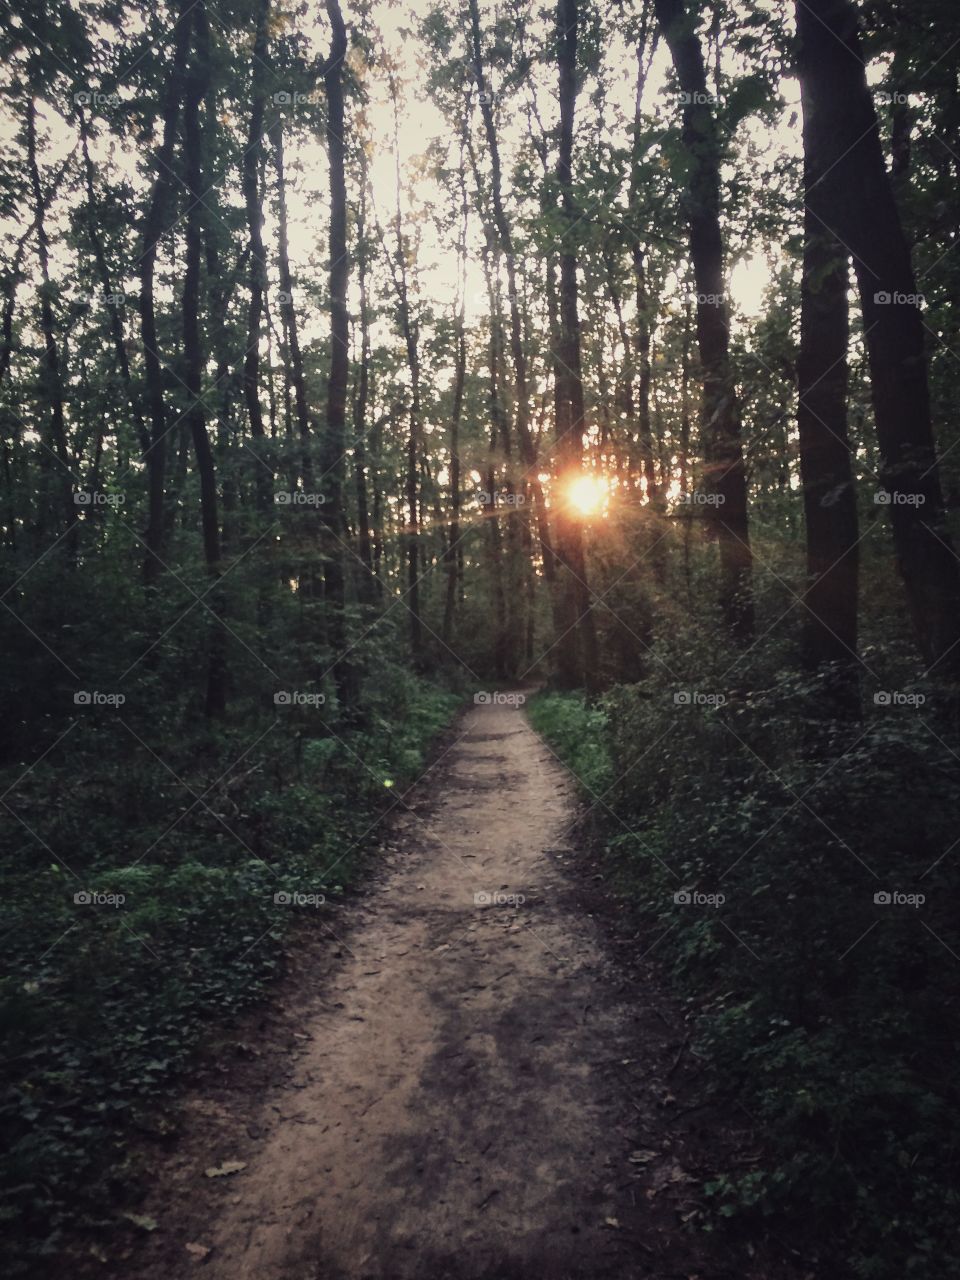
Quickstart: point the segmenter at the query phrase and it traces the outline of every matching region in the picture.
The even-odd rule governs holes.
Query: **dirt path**
[[[703,1257],[704,1238],[682,1227],[701,1202],[694,1132],[672,1122],[676,1041],[612,962],[562,863],[570,856],[575,806],[568,777],[516,708],[475,706],[460,723],[425,810],[404,816],[385,870],[344,937],[340,963],[327,976],[304,980],[288,1005],[296,1048],[261,1097],[242,1089],[189,1100],[199,1133],[159,1175],[153,1206],[161,1225],[135,1269],[139,1280],[202,1274],[212,1280],[336,1280],[351,1277],[457,1280],[622,1276],[763,1277],[774,1274],[756,1259],[727,1257],[724,1267]],[[231,1176],[204,1178],[203,1169],[233,1159],[246,1166]]]

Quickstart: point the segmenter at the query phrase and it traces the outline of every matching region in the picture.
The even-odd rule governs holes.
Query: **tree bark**
[[[583,531],[580,522],[566,509],[562,485],[581,470],[585,421],[578,308],[577,260],[572,228],[578,217],[572,189],[572,153],[577,87],[576,69],[578,0],[559,0],[557,11],[560,131],[556,178],[561,197],[562,232],[559,249],[560,274],[559,327],[554,353],[557,461],[560,490],[556,502],[554,547],[558,561],[559,633],[557,637],[557,683],[562,687],[594,687],[598,675],[599,657],[583,547]]]
[[[895,550],[919,647],[930,668],[953,680],[960,678],[960,581],[956,557],[947,534],[931,418],[923,323],[910,256],[885,163],[873,102],[867,85],[856,8],[847,0],[809,0],[797,5],[798,72],[810,108],[823,122],[823,148],[818,186],[822,188],[825,221],[854,257],[871,375],[871,392],[881,457],[880,476],[889,504]]]
[[[165,538],[165,484],[167,424],[163,388],[163,378],[156,324],[154,285],[157,255],[170,203],[172,165],[191,25],[189,17],[191,0],[180,0],[174,34],[174,45],[171,69],[165,88],[162,112],[162,135],[156,158],[154,183],[143,223],[142,251],[139,259],[141,336],[143,345],[144,374],[151,439],[148,455],[148,488],[149,514],[145,538],[147,549],[143,567],[144,583],[154,584],[162,571],[162,554]]]
[[[89,152],[89,126],[81,109],[79,113],[81,145],[84,164],[85,186],[87,199],[86,214],[87,230],[93,252],[95,266],[109,317],[111,335],[125,395],[127,399],[142,454],[146,460],[150,446],[150,438],[141,411],[140,398],[133,385],[120,308],[115,300],[105,251],[98,227],[93,166]]]
[[[718,123],[707,88],[704,58],[692,17],[683,0],[656,0],[656,18],[670,50],[683,98],[683,138],[688,164],[685,198],[689,227],[689,243],[697,294],[697,330],[703,388],[702,419],[707,481],[717,500],[712,518],[719,544],[721,568],[721,603],[728,629],[735,640],[745,644],[753,634],[752,564],[747,509],[747,487],[741,435],[741,422],[729,351],[728,311],[724,297],[723,247],[720,223],[720,174],[721,150]]]
[[[344,147],[345,120],[343,86],[343,64],[347,51],[347,35],[338,0],[326,0],[326,11],[333,31],[330,55],[323,73],[328,107],[326,135],[330,177],[329,278],[331,326],[331,350],[324,446],[323,484],[325,500],[321,509],[325,531],[324,566],[325,601],[328,607],[329,640],[337,657],[334,672],[342,707],[349,708],[356,699],[355,677],[342,655],[345,648],[345,590],[342,537],[343,525],[343,482],[347,386],[349,366],[349,325],[347,307],[349,264],[347,241]]]
[[[185,223],[185,264],[182,306],[185,382],[190,400],[186,415],[195,452],[200,488],[201,518],[205,563],[212,582],[217,583],[221,574],[217,490],[213,455],[206,426],[202,386],[205,357],[199,323],[201,258],[203,238],[201,210],[204,191],[202,176],[202,137],[200,125],[200,107],[210,84],[210,58],[208,22],[203,0],[198,0],[192,11],[196,36],[195,58],[187,77],[183,111],[183,162],[188,201]],[[206,715],[221,718],[226,710],[226,658],[223,626],[220,620],[222,602],[214,585],[209,644],[206,699]]]
[[[251,115],[242,164],[242,186],[249,238],[249,299],[247,317],[247,337],[243,368],[243,392],[253,444],[252,450],[256,464],[254,471],[254,489],[257,508],[264,515],[270,511],[273,477],[262,413],[259,382],[261,329],[267,276],[265,251],[262,235],[263,210],[259,179],[266,100],[265,72],[269,38],[270,0],[258,0],[251,72]]]
[[[807,579],[801,650],[807,669],[825,675],[824,698],[815,700],[828,714],[855,715],[859,710],[857,644],[858,578],[859,564],[857,502],[847,424],[848,278],[846,254],[827,229],[823,215],[823,158],[826,136],[834,127],[803,94],[805,199],[800,348],[797,362],[799,451],[806,529]]]
[[[360,352],[354,403],[353,422],[355,437],[353,450],[354,458],[359,553],[363,568],[360,585],[360,598],[366,603],[374,603],[378,597],[380,584],[374,573],[369,507],[366,438],[369,399],[370,369],[370,326],[367,282],[368,268],[367,213],[367,181],[365,157],[361,161],[359,212],[357,220]]]
[[[77,513],[73,498],[72,475],[67,444],[63,381],[60,354],[56,338],[49,265],[49,246],[44,215],[45,205],[36,152],[36,115],[35,100],[31,94],[27,109],[27,154],[29,175],[33,194],[38,257],[41,271],[40,310],[41,327],[44,343],[44,356],[41,365],[41,387],[49,409],[50,421],[49,426],[50,452],[59,466],[54,486],[62,513],[68,548],[72,557],[78,552]]]

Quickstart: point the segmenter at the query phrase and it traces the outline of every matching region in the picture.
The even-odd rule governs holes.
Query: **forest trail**
[[[683,1230],[682,1221],[703,1199],[688,1127],[673,1120],[677,1038],[649,1008],[636,1008],[633,985],[609,958],[594,919],[577,905],[576,885],[562,866],[576,814],[571,780],[516,707],[478,705],[459,722],[422,803],[402,816],[383,874],[359,907],[360,918],[345,934],[337,969],[294,992],[296,1047],[286,1080],[273,1075],[265,1096],[236,1086],[218,1101],[196,1097],[187,1104],[205,1130],[159,1178],[152,1210],[161,1223],[136,1274],[143,1280],[202,1274],[210,1280],[302,1280],[407,1277],[453,1280],[583,1277],[770,1276],[756,1256],[726,1257],[726,1266],[704,1265],[705,1237]],[[232,1176],[204,1177],[204,1166],[238,1159],[245,1166]]]

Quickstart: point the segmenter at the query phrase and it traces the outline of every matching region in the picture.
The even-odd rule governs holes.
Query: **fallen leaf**
[[[205,1169],[205,1176],[211,1178],[231,1175],[240,1171],[247,1167],[246,1162],[236,1161],[228,1161],[219,1166],[215,1166]]]
[[[650,1150],[641,1149],[632,1152],[629,1158],[630,1163],[645,1164],[657,1158],[660,1153]]]
[[[620,1225],[618,1220],[614,1217],[607,1217],[604,1224],[612,1228],[619,1229]]]
[[[151,1216],[128,1213],[123,1213],[121,1216],[142,1229],[149,1232],[154,1231],[157,1227],[157,1221]]]
[[[189,1242],[184,1247],[195,1261],[203,1261],[208,1257],[211,1252],[211,1248],[198,1243]]]

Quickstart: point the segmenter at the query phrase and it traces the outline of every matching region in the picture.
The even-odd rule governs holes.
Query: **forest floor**
[[[696,1230],[706,1204],[703,1185],[718,1169],[749,1168],[758,1155],[750,1117],[711,1098],[717,1088],[691,1050],[682,1017],[648,959],[631,960],[657,942],[619,936],[593,855],[577,849],[574,782],[514,706],[474,706],[458,721],[428,774],[409,794],[385,837],[382,860],[366,891],[339,908],[318,907],[291,952],[289,970],[270,1000],[208,1045],[187,1094],[166,1121],[172,1137],[154,1140],[137,1155],[153,1183],[137,1213],[157,1223],[150,1234],[111,1255],[106,1271],[143,1280],[172,1280],[200,1273],[211,1280],[334,1280],[427,1276],[432,1280],[562,1280],[573,1277],[786,1279],[802,1276],[771,1241],[749,1240],[742,1226],[714,1234]]]

